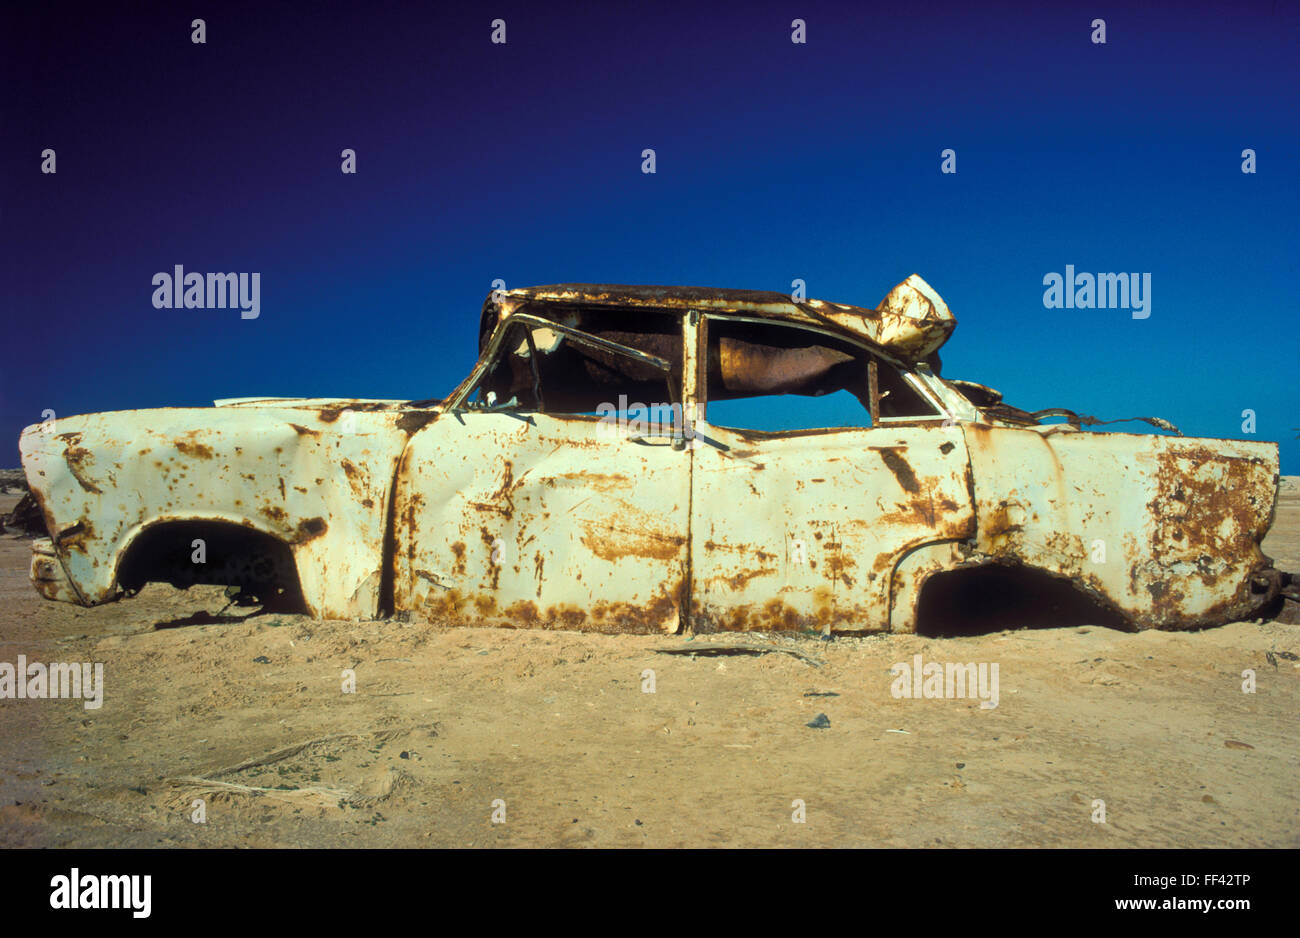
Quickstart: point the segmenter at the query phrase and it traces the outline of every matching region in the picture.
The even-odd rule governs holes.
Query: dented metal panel
[[[26,429],[20,445],[32,490],[40,502],[56,555],[82,602],[95,605],[118,597],[117,567],[134,540],[150,527],[180,521],[226,522],[269,534],[291,546],[306,602],[314,614],[331,617],[372,616],[377,610],[387,503],[395,465],[409,434],[401,428],[403,413],[392,410],[348,410],[346,401],[307,409],[184,408],[98,414],[60,419],[50,431],[38,425]]]
[[[1278,469],[1277,446],[1267,443],[1076,431],[1062,425],[1054,429],[1022,429],[965,425],[975,480],[979,551],[990,558],[1014,561],[1064,577],[1139,628],[1189,628],[1243,617],[1261,604],[1250,583],[1255,574],[1272,566],[1259,548],[1270,524]]]
[[[672,447],[670,438],[614,438],[596,418],[466,412],[444,415],[415,436],[403,459],[397,482],[395,570],[396,606],[439,622],[589,629],[612,632],[676,631],[684,602],[690,486],[689,453]]]
[[[692,573],[695,626],[702,630],[882,630],[889,627],[891,577],[899,559],[922,544],[970,537],[974,532],[968,460],[959,427],[892,427],[764,434],[702,425],[698,432],[709,440],[694,447],[692,527]]]

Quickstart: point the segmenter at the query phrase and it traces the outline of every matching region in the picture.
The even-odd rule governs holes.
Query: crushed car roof
[[[909,361],[922,361],[946,342],[957,322],[944,301],[920,276],[913,274],[893,288],[875,309],[813,299],[795,300],[789,295],[766,291],[698,287],[597,284],[560,284],[495,291],[485,301],[481,317],[481,342],[485,342],[495,326],[510,315],[525,309],[546,317],[545,307],[566,307],[684,311],[692,309],[816,326],[858,341],[864,340]]]

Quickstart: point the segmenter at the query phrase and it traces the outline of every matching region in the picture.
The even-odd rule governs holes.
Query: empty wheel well
[[[129,546],[118,567],[117,586],[131,594],[151,582],[164,582],[181,589],[200,584],[232,586],[254,596],[264,604],[274,602],[278,605],[299,606],[302,600],[296,565],[289,545],[273,536],[232,523],[216,521],[180,521],[154,525],[141,532]]]
[[[966,569],[947,571],[930,576],[923,585],[918,605],[916,633],[933,637],[968,636],[1013,629],[1093,625],[1128,631],[1132,630],[1124,616],[1079,588],[1065,578],[1024,566],[993,563]]]

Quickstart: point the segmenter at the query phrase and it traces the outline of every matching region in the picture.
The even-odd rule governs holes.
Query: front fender
[[[92,606],[118,597],[117,570],[130,544],[145,530],[171,521],[222,521],[264,532],[292,546],[305,601],[315,616],[371,616],[377,609],[388,503],[396,461],[407,439],[398,412],[358,412],[341,428],[334,414],[288,408],[178,408],[84,415],[26,428],[19,443],[27,478],[51,534],[53,552],[82,603]]]

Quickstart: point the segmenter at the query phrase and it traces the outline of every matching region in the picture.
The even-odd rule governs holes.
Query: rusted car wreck
[[[407,615],[434,622],[632,632],[746,630],[917,631],[944,595],[957,612],[979,613],[987,599],[1019,597],[1002,627],[1015,627],[1026,604],[1085,604],[1088,616],[1125,628],[1187,629],[1265,614],[1296,587],[1261,551],[1277,496],[1279,458],[1276,444],[1092,430],[1097,421],[1061,409],[1031,413],[1007,405],[987,386],[941,378],[938,351],[956,326],[954,316],[931,287],[914,274],[871,309],[761,292],[691,288],[566,285],[497,291],[482,306],[479,361],[465,381],[441,400],[233,399],[212,407],[92,414],[29,427],[20,439],[24,468],[51,537],[35,542],[31,578],[45,598],[92,605],[131,595],[148,582],[232,584],[261,601],[294,601],[319,618]],[[823,396],[849,393],[862,411],[857,425],[764,432],[712,421],[709,404],[779,395]],[[648,419],[629,402],[657,402],[658,419]]]

